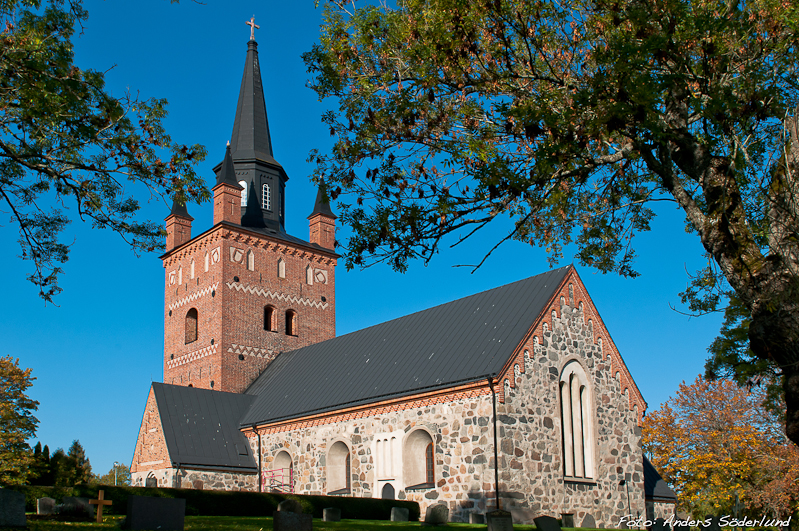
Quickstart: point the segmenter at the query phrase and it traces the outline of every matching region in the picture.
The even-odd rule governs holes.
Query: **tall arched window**
[[[435,488],[435,444],[429,433],[421,428],[411,432],[406,438],[402,455],[404,479],[408,489]]]
[[[188,344],[193,342],[197,340],[198,332],[198,313],[196,308],[192,308],[186,313],[185,324],[185,343]]]
[[[593,403],[591,389],[584,370],[577,361],[570,361],[563,369],[560,379],[560,392],[563,460],[565,476],[569,477],[590,479],[594,477]]]
[[[264,330],[271,331],[275,331],[276,329],[274,321],[274,317],[275,309],[273,306],[264,306]]]
[[[241,205],[244,206],[246,205],[247,197],[247,182],[243,180],[238,182],[241,187],[242,187],[241,196]]]
[[[263,208],[267,210],[271,210],[271,192],[269,184],[264,183],[262,189],[262,202]]]
[[[280,450],[271,464],[271,468],[266,475],[267,482],[265,486],[269,491],[288,492],[294,492],[294,479],[293,462],[289,453],[284,450]]]
[[[350,450],[344,442],[338,441],[332,445],[328,454],[327,465],[327,486],[328,494],[346,494],[350,492],[351,485],[350,480],[351,475],[350,470]]]
[[[297,335],[297,313],[293,310],[287,310],[285,316],[285,331],[286,335],[295,336]]]

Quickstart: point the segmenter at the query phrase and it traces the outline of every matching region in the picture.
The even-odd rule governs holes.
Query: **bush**
[[[342,518],[351,519],[390,520],[391,507],[403,507],[409,509],[409,520],[414,521],[419,519],[420,513],[419,503],[399,500],[315,495],[301,495],[236,491],[218,491],[168,488],[90,485],[78,485],[70,488],[30,486],[18,486],[12,488],[26,494],[26,511],[36,511],[36,499],[44,496],[56,499],[56,503],[60,503],[64,496],[86,497],[97,500],[98,490],[104,490],[104,499],[113,501],[113,505],[104,507],[104,514],[115,515],[125,515],[127,507],[127,498],[132,495],[173,498],[181,498],[186,500],[186,514],[193,516],[272,516],[280,502],[286,499],[296,499],[303,507],[303,512],[321,519],[324,508],[331,507],[340,509]]]

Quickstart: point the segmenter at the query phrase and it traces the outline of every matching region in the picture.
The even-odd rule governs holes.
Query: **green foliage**
[[[38,408],[39,403],[29,398],[26,393],[35,379],[31,375],[31,369],[20,369],[19,360],[6,356],[0,358],[0,427],[0,486],[25,484],[34,462],[34,455],[26,441],[35,435],[38,420],[33,414]]]
[[[131,477],[130,470],[123,462],[117,466],[112,468],[105,475],[92,477],[92,484],[106,485],[131,486]]]
[[[73,218],[89,222],[96,228],[108,228],[120,234],[136,253],[163,248],[160,224],[135,219],[140,206],[134,196],[164,198],[171,194],[184,201],[205,201],[210,195],[202,179],[195,175],[193,166],[204,158],[205,150],[201,145],[187,146],[173,142],[161,123],[166,115],[166,101],[162,99],[139,100],[130,94],[115,99],[105,90],[103,73],[90,70],[82,70],[73,63],[73,45],[71,41],[75,26],[88,17],[79,0],[11,0],[0,3],[0,14],[5,25],[0,34],[0,198],[20,234],[21,257],[32,262],[33,273],[27,278],[38,287],[40,296],[49,303],[59,291],[58,277],[69,254],[69,246],[62,241],[63,230]]]

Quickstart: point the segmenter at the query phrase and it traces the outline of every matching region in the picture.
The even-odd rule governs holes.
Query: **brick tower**
[[[167,221],[167,251],[162,257],[165,270],[165,318],[164,382],[231,392],[242,392],[279,353],[335,337],[335,218],[321,190],[309,218],[310,242],[288,235],[285,230],[284,194],[288,176],[273,154],[259,67],[256,42],[250,38],[232,134],[222,162],[214,168],[215,174],[213,227],[191,238],[191,217],[185,207],[175,203]]]

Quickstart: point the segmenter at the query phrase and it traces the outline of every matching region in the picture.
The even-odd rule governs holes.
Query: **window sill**
[[[435,488],[435,484],[433,483],[422,483],[415,485],[406,487],[406,491],[426,490]]]
[[[574,484],[597,485],[597,480],[593,478],[568,477],[567,477],[564,477],[564,482]]]

